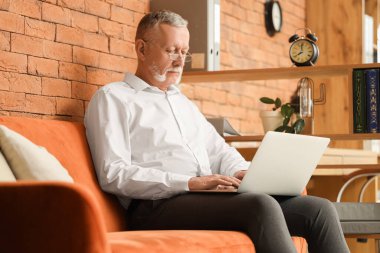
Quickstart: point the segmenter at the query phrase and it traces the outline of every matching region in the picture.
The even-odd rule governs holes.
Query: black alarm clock
[[[301,35],[301,36],[296,33],[289,38],[289,41],[291,44],[289,51],[289,55],[291,60],[294,65],[299,66],[311,66],[315,65],[315,64],[318,59],[319,55],[319,49],[316,43],[318,39],[317,39],[316,35],[312,33],[310,29],[306,28],[300,28],[306,31],[306,35]],[[296,29],[299,30],[301,29]]]

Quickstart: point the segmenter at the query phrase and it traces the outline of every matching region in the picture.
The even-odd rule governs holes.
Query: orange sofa
[[[36,144],[44,147],[59,160],[73,178],[75,183],[69,183],[49,181],[28,181],[6,182],[0,183],[0,252],[25,253],[98,253],[171,252],[175,253],[196,252],[234,252],[255,253],[254,245],[244,233],[233,231],[191,231],[187,230],[165,231],[129,231],[125,219],[125,212],[114,196],[108,194],[102,191],[98,185],[85,135],[85,130],[83,124],[63,121],[4,116],[0,118],[0,125],[4,125],[21,134]],[[306,241],[302,238],[293,238],[294,242],[299,253],[305,253],[307,248]]]

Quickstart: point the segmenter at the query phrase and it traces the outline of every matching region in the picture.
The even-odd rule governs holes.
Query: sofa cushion
[[[11,130],[5,126],[0,125],[0,147],[16,178],[22,180],[48,180],[72,182],[74,181],[70,176],[65,168],[61,165],[59,161],[44,148],[36,145],[26,138],[16,132]]]
[[[160,231],[133,231],[108,233],[107,237],[112,249],[112,253],[124,253],[122,252],[135,253],[145,252],[154,253],[164,252],[167,253],[191,253],[196,252],[200,253],[205,252],[232,253],[236,252],[255,253],[254,246],[252,242],[247,235],[241,232],[229,231],[179,230],[164,230]]]
[[[9,166],[7,162],[2,153],[1,151],[0,154],[0,182],[9,182],[16,181],[16,179]]]
[[[73,179],[75,183],[83,185],[94,195],[98,203],[107,226],[107,231],[118,231],[125,230],[125,211],[119,203],[115,196],[106,193],[101,190],[97,181],[85,133],[85,129],[82,123],[65,121],[21,117],[7,116],[0,116],[0,125],[4,125],[27,138],[38,146],[42,146],[58,159],[58,160],[67,171]]]

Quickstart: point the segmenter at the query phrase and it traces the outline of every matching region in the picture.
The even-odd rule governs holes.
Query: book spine
[[[377,133],[378,127],[378,93],[379,87],[378,89],[379,77],[379,69],[367,69],[369,70],[365,70],[366,93],[367,117],[367,132],[370,133]]]
[[[353,72],[353,109],[354,133],[365,133],[366,131],[366,101],[365,103],[366,95],[364,75],[364,70],[362,69],[354,69]]]

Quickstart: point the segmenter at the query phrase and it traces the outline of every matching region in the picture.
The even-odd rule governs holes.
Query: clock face
[[[295,63],[299,63],[301,64],[306,63],[313,59],[315,53],[313,44],[309,40],[303,39],[301,39],[296,41],[291,45],[290,50],[290,54],[291,60]]]
[[[273,6],[272,7],[272,20],[273,26],[276,32],[280,31],[282,24],[282,17],[281,10],[280,6],[278,2],[274,2]]]
[[[270,1],[266,1],[264,5],[265,7],[265,25],[268,35],[273,36],[277,33],[281,31],[282,23],[282,12],[281,7],[278,1],[276,0],[272,0]]]

